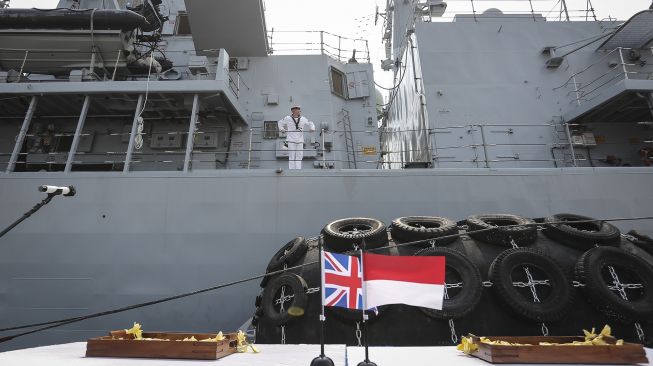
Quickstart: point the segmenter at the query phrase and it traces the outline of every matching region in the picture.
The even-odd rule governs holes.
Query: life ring
[[[493,284],[492,288],[499,301],[503,302],[511,309],[524,318],[539,322],[560,320],[566,313],[572,302],[572,295],[569,281],[563,270],[555,261],[538,250],[530,248],[512,248],[504,251],[495,258],[489,269],[489,277]],[[546,292],[540,289],[547,288]]]
[[[307,287],[306,281],[299,275],[289,273],[285,273],[272,279],[266,287],[263,294],[262,304],[263,312],[273,325],[282,325],[299,318],[303,315],[307,304],[308,298],[306,293]]]
[[[431,247],[419,251],[414,255],[423,256],[445,256],[445,280],[447,288],[447,297],[443,301],[442,310],[438,310],[426,308],[419,308],[428,316],[439,319],[447,319],[463,317],[473,310],[481,299],[482,291],[482,279],[479,269],[467,258],[463,254],[456,250],[444,247]]]
[[[328,224],[321,230],[324,237],[324,246],[328,249],[338,252],[342,252],[353,249],[356,246],[361,247],[364,239],[366,249],[378,248],[384,246],[388,243],[388,238],[385,224],[378,219],[357,217],[358,218],[347,218],[334,221]]]
[[[470,231],[489,229],[493,229],[476,233],[468,234],[475,239],[491,244],[510,247],[511,245],[511,239],[519,246],[526,246],[534,243],[537,238],[537,228],[532,224],[536,224],[533,220],[519,216],[506,214],[485,214],[481,215],[472,215],[467,218],[466,222]],[[511,226],[513,225],[527,225],[525,226]]]
[[[434,241],[435,245],[445,245],[451,243],[458,238],[452,235],[458,234],[457,223],[447,218],[430,216],[409,216],[394,219],[390,227],[391,236],[396,242],[403,243],[417,241],[422,241],[418,245],[426,247],[430,244],[428,240],[443,237],[452,236]]]
[[[576,222],[581,221],[593,220],[593,218],[579,215],[562,213],[554,215],[545,219],[545,227],[543,234],[556,241],[567,246],[580,250],[586,250],[598,245],[608,245],[615,246],[620,244],[620,231],[616,227],[605,221],[584,222]],[[556,225],[555,222],[565,222]]]
[[[272,272],[277,270],[283,268],[284,264],[290,266],[298,261],[305,254],[308,249],[308,246],[304,237],[299,236],[290,241],[280,248],[273,256],[267,266],[266,272]]]
[[[584,253],[579,259],[575,267],[575,276],[578,281],[585,284],[583,291],[592,305],[605,315],[628,322],[639,321],[650,321],[653,317],[653,268],[640,258],[623,250],[612,247],[595,247]],[[642,287],[624,288],[624,284],[638,284]],[[627,300],[622,297],[625,293]]]

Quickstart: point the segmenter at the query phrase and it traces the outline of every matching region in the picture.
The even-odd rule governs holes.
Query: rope
[[[36,323],[5,328],[0,329],[1,332],[37,327],[47,325],[40,328],[0,338],[0,343],[6,342],[16,338],[89,319],[110,315],[170,301],[220,289],[269,276],[273,276],[284,272],[318,264],[318,260],[299,265],[247,278],[190,292],[147,302],[128,306],[89,315],[58,320],[48,322]],[[582,220],[574,221],[575,224],[579,223],[628,221],[645,220],[653,220],[653,216],[643,216],[639,217]],[[439,239],[458,237],[463,235],[480,233],[497,229],[499,227],[491,227],[493,228],[482,229],[449,235],[440,237]],[[507,228],[537,226],[541,226],[541,223],[534,223],[530,224],[521,224],[501,226],[501,228]],[[425,239],[416,241],[398,244],[393,245],[398,247],[427,242],[432,239]],[[569,224],[568,220],[545,223],[551,225],[562,224]],[[387,246],[366,250],[370,252],[392,247],[388,245]]]

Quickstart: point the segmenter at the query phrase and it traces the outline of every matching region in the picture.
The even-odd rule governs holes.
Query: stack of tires
[[[611,324],[614,335],[629,341],[650,344],[653,330],[653,256],[641,248],[642,237],[624,236],[610,223],[572,214],[559,214],[536,220],[508,214],[471,215],[459,222],[443,217],[413,216],[394,219],[389,227],[379,220],[371,218],[350,218],[333,221],[323,228],[320,237],[307,240],[301,237],[291,240],[274,255],[267,269],[270,274],[261,282],[262,292],[256,299],[256,310],[252,321],[257,329],[257,343],[319,343],[320,286],[319,249],[320,240],[327,251],[357,255],[361,248],[381,254],[394,255],[444,256],[446,263],[446,292],[441,311],[398,304],[385,306],[369,312],[369,336],[371,345],[406,346],[452,345],[468,333],[480,335],[577,335],[581,330]],[[326,307],[326,343],[357,345],[361,339],[362,316],[360,311]]]

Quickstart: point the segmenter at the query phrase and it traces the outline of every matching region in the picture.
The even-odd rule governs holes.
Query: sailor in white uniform
[[[300,115],[301,111],[301,107],[298,105],[294,105],[291,109],[291,115],[285,117],[278,122],[278,127],[280,131],[286,131],[286,141],[288,146],[289,160],[289,169],[301,169],[302,159],[303,159],[304,137],[303,131],[315,132],[315,126],[313,122]]]

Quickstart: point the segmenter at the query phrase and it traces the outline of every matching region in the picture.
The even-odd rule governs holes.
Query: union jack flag
[[[362,281],[362,272],[358,257],[323,251],[323,284],[324,288],[323,295],[324,297],[323,302],[324,306],[334,306],[361,310],[363,306]]]

